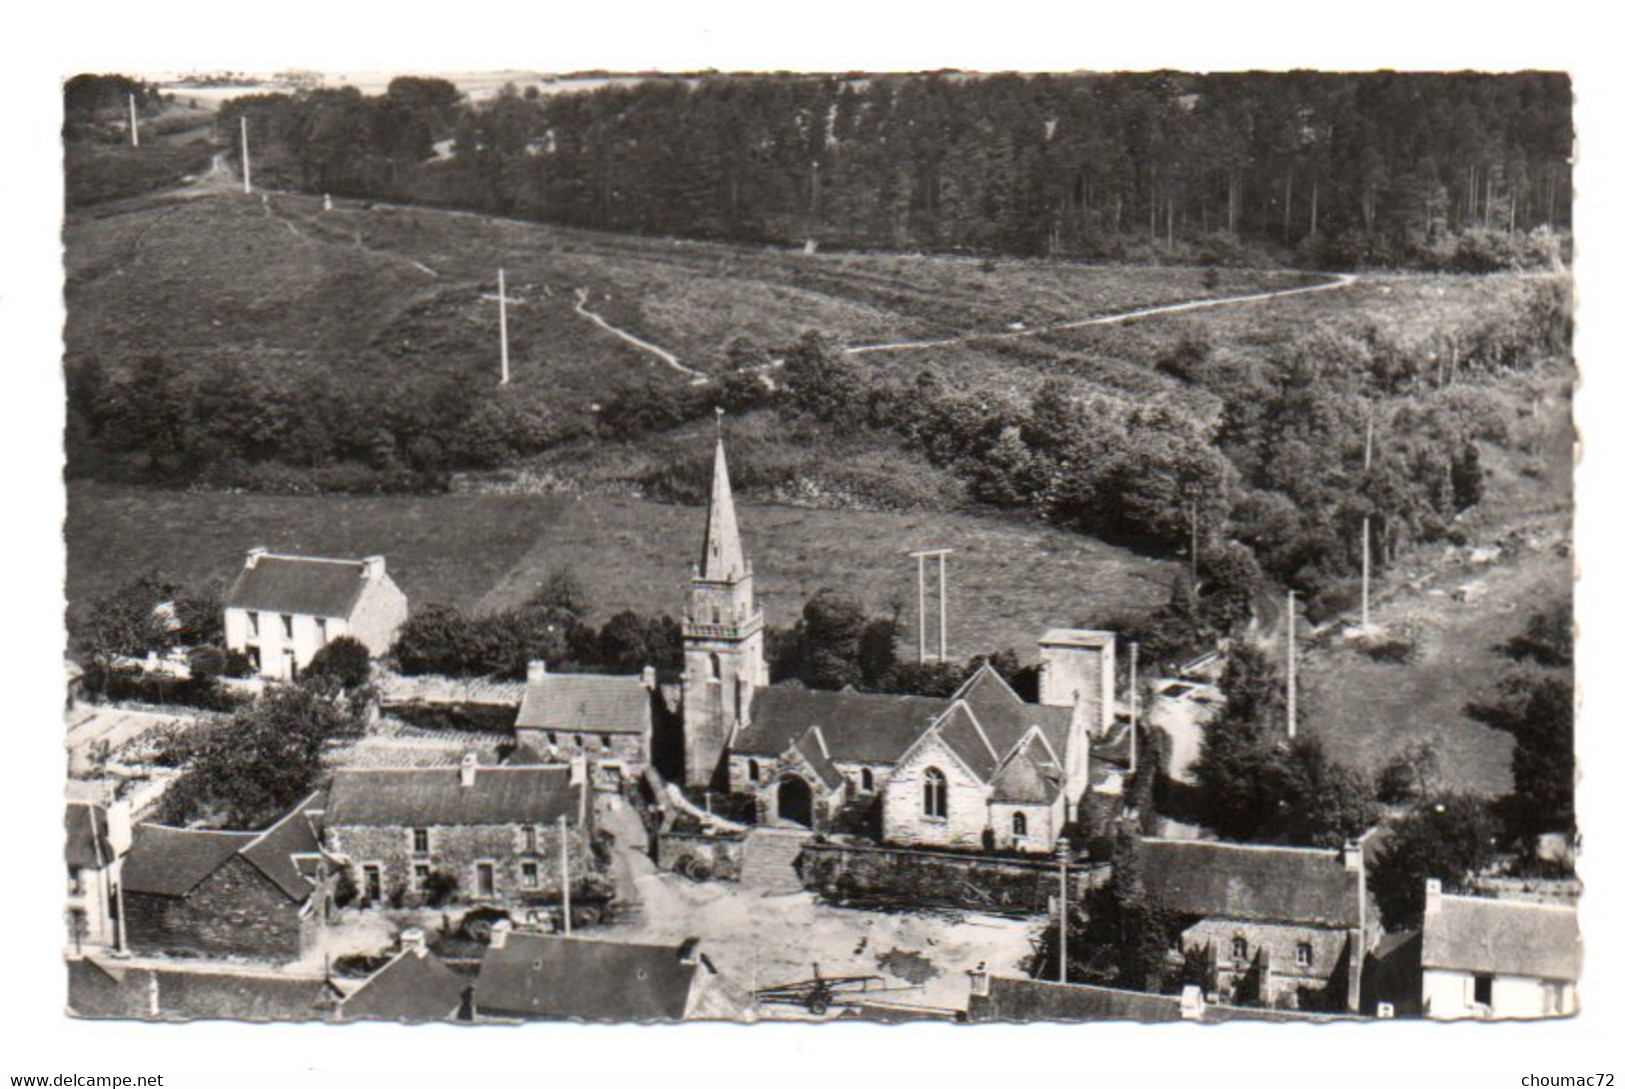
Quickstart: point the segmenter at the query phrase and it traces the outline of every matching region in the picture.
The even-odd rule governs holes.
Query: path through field
[[[1296,295],[1347,288],[1358,280],[1358,276],[1350,273],[1336,273],[1331,280],[1317,284],[1220,298],[1192,300],[1143,308],[1117,314],[1019,329],[998,333],[971,333],[941,339],[907,341],[853,346],[845,349],[846,354],[853,355],[871,353],[949,347],[975,341],[1014,339],[1088,327],[1115,325],[1155,316],[1272,300]]]

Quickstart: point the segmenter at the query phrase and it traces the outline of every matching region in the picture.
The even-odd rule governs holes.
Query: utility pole
[[[1190,502],[1189,511],[1189,517],[1191,529],[1190,555],[1191,565],[1192,594],[1196,592],[1199,580],[1198,571],[1199,564],[1198,547],[1198,510],[1196,501],[1194,499]]]
[[[247,114],[240,116],[242,176],[243,191],[245,195],[252,192],[249,154]]]
[[[1129,649],[1130,679],[1130,720],[1129,743],[1129,772],[1132,776],[1137,770],[1137,744],[1139,701],[1137,674],[1138,643],[1131,643]]]
[[[926,626],[925,622],[926,612],[925,553],[914,553],[917,560],[918,580],[918,662],[923,666],[926,656]]]
[[[939,611],[938,624],[938,661],[948,661],[946,582],[946,557],[954,550],[950,549],[926,549],[908,554],[917,560],[918,569],[919,630],[918,643],[919,662],[923,664],[926,659],[926,641],[927,605],[925,565],[928,558],[936,558],[938,562]]]
[[[139,135],[135,97],[133,93],[128,96],[129,114],[129,127],[131,147],[139,147]]]
[[[571,920],[571,904],[568,831],[566,817],[561,814],[558,820],[560,843],[562,902],[562,923],[564,936],[570,936],[572,927]]]
[[[1286,722],[1288,739],[1294,739],[1296,735],[1296,655],[1295,616],[1296,612],[1295,591],[1288,590],[1287,599],[1287,639]]]
[[[1068,873],[1069,841],[1063,837],[1057,843],[1060,869],[1059,920],[1058,930],[1059,936],[1059,962],[1058,981],[1064,984],[1068,982],[1068,923],[1069,877]]]
[[[510,374],[507,320],[506,315],[505,270],[499,267],[498,288],[499,320],[501,355],[501,372],[500,385],[509,385]]]
[[[1368,512],[1363,519],[1362,530],[1362,597],[1361,628],[1362,632],[1369,631],[1370,625],[1371,542],[1370,540],[1371,518]],[[1374,407],[1368,404],[1366,436],[1364,454],[1364,470],[1368,485],[1372,462],[1374,427]]]

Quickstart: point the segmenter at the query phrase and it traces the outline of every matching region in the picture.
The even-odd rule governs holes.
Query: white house
[[[243,569],[227,595],[224,621],[228,648],[246,654],[256,675],[272,679],[293,680],[323,646],[341,636],[350,636],[365,645],[375,658],[388,650],[408,615],[407,598],[388,575],[382,555],[357,560],[269,553],[265,548],[250,549]]]
[[[1581,956],[1576,908],[1570,906],[1443,894],[1439,880],[1428,880],[1422,938],[1422,1011],[1435,1019],[1509,1019],[1573,1015],[1577,1010],[1575,987]]]
[[[86,802],[68,802],[65,814],[67,881],[67,918],[70,944],[76,954],[86,947],[121,948],[119,881],[123,858],[131,846],[130,804],[123,800],[107,807]]]

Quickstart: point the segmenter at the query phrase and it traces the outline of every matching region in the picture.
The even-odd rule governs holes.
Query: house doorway
[[[805,780],[795,775],[786,775],[781,780],[777,789],[777,810],[779,820],[807,827],[812,826],[812,795],[811,788]]]

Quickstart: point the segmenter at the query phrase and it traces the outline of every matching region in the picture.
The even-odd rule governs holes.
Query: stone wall
[[[984,845],[983,834],[988,825],[988,788],[969,772],[941,740],[933,736],[917,746],[893,772],[884,795],[883,808],[883,837],[887,842],[905,846],[928,846],[980,848]],[[933,768],[942,773],[947,783],[947,814],[945,818],[925,815],[923,787],[928,770]]]
[[[686,877],[688,865],[696,861],[703,862],[706,874],[715,879],[738,881],[743,865],[745,836],[741,835],[713,835],[667,831],[662,831],[655,839],[655,861],[662,871],[683,873]]]
[[[234,856],[185,897],[138,893],[125,889],[126,937],[132,951],[143,954],[233,956],[280,962],[296,960],[322,922],[319,912],[307,920],[300,919],[301,904],[290,899],[247,860]]]
[[[643,774],[648,764],[649,736],[641,733],[565,732],[526,728],[515,728],[515,737],[518,744],[530,747],[548,761],[567,762],[579,754],[587,759],[592,769],[594,785],[606,789],[614,788]]]
[[[796,865],[804,886],[838,902],[903,903],[1026,915],[1044,914],[1050,910],[1051,899],[1059,894],[1059,863],[927,850],[913,850],[814,842],[805,845]],[[1110,877],[1109,864],[1070,867],[1071,894],[1075,900]]]
[[[558,896],[562,891],[558,825],[553,824],[534,826],[534,849],[529,846],[523,825],[486,825],[428,826],[429,851],[416,852],[412,827],[330,826],[327,831],[329,849],[348,858],[350,876],[358,890],[365,891],[364,866],[380,866],[383,894],[387,902],[399,895],[403,904],[421,904],[424,900],[415,867],[451,873],[458,884],[452,902],[510,904],[532,896],[540,900]],[[591,852],[581,830],[573,826],[567,832],[572,885],[593,868]],[[492,863],[495,887],[489,897],[478,893],[477,863]],[[534,883],[527,877],[528,867],[534,867]]]
[[[1326,996],[1339,1009],[1347,997],[1347,958],[1353,938],[1357,944],[1357,931],[1288,924],[1277,924],[1210,918],[1189,927],[1180,938],[1183,948],[1207,959],[1213,978],[1211,982],[1223,1001],[1238,1000],[1271,1007],[1298,1008],[1300,990],[1317,994],[1340,985],[1344,993]],[[1297,959],[1299,945],[1308,946],[1309,964],[1300,966]],[[1236,958],[1234,944],[1238,937],[1247,943],[1244,957]]]

